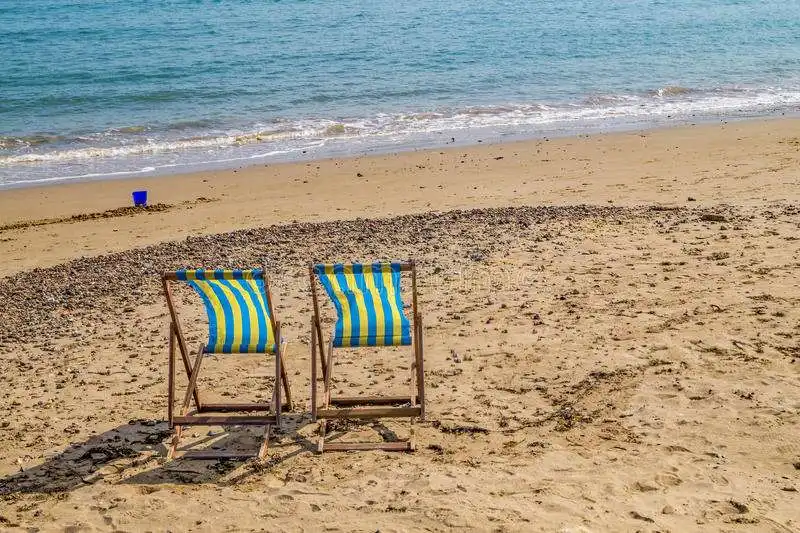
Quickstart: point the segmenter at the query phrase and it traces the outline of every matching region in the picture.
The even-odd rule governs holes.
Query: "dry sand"
[[[77,184],[0,192],[0,324],[0,528],[51,531],[251,531],[394,531],[468,529],[479,531],[798,531],[800,475],[800,330],[800,236],[800,120],[749,122],[275,166],[156,179]],[[156,273],[181,266],[254,266],[265,258],[272,275],[278,313],[290,338],[287,361],[297,408],[271,449],[269,462],[163,461],[167,316]],[[411,257],[420,262],[420,298],[425,320],[428,421],[416,426],[417,451],[411,454],[372,452],[314,454],[315,428],[305,415],[309,386],[309,293],[305,266],[308,260],[371,260]],[[214,360],[202,385],[209,396],[225,397],[227,388],[247,398],[264,397],[270,366],[256,358]],[[400,378],[388,369],[390,359],[347,355],[338,369],[336,388],[352,392],[361,383],[381,390]],[[237,447],[256,447],[256,431],[195,428],[189,434]],[[123,209],[131,190],[145,187],[160,206],[146,212]],[[386,422],[385,439],[408,434],[407,423]],[[189,293],[179,298],[189,318],[202,312]],[[367,426],[348,426],[345,434],[381,438]],[[189,328],[193,345],[201,339],[203,324]]]

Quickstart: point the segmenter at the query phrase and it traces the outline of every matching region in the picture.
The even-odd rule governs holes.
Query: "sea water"
[[[165,174],[202,169],[507,140],[798,113],[800,109],[800,0],[463,0],[451,2],[428,0],[217,0],[0,0],[0,188],[72,179]]]

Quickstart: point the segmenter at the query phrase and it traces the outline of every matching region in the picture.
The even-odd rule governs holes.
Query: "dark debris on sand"
[[[156,302],[160,297],[159,275],[162,271],[188,267],[227,268],[257,266],[265,263],[270,272],[276,274],[301,273],[309,261],[330,261],[403,259],[410,255],[425,259],[423,268],[443,268],[436,261],[442,247],[461,246],[466,257],[479,241],[484,255],[503,249],[512,239],[522,234],[536,234],[538,226],[547,222],[563,221],[563,231],[569,231],[569,223],[589,218],[616,219],[647,215],[679,217],[680,210],[670,210],[667,214],[655,207],[630,208],[578,205],[478,209],[428,213],[390,218],[279,225],[196,237],[95,257],[77,259],[61,265],[18,273],[0,280],[0,321],[5,325],[0,334],[0,351],[11,349],[8,343],[56,337],[68,337],[79,340],[85,327],[137,305]],[[542,233],[542,239],[552,238],[551,231]]]

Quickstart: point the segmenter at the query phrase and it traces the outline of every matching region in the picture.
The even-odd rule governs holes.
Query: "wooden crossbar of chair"
[[[162,274],[162,284],[170,316],[167,393],[168,397],[167,412],[169,427],[175,431],[167,453],[167,458],[208,459],[257,457],[264,460],[268,450],[271,427],[280,428],[282,411],[292,408],[290,387],[285,365],[285,349],[281,334],[281,322],[275,319],[268,279],[264,270],[264,297],[267,305],[277,347],[275,351],[275,383],[270,402],[251,402],[223,403],[203,402],[197,386],[201,365],[206,353],[203,344],[198,348],[196,358],[192,364],[180,319],[173,299],[170,282],[179,280],[178,272],[166,272]],[[177,451],[185,426],[239,426],[244,425],[264,426],[264,434],[257,454],[240,452],[199,450]],[[174,413],[175,395],[175,363],[176,351],[180,355],[189,382],[178,415]],[[255,414],[215,415],[211,413],[232,413],[268,413],[265,415]],[[286,398],[282,402],[282,391]],[[192,403],[196,409],[190,411]],[[233,356],[239,352],[229,352]]]
[[[320,314],[320,306],[316,286],[318,282],[313,263],[309,263],[309,276],[312,296],[313,310],[311,320],[311,403],[312,419],[320,422],[317,451],[375,450],[394,451],[412,451],[415,447],[413,439],[413,419],[425,420],[424,364],[422,334],[422,316],[418,306],[417,295],[416,265],[413,260],[400,263],[400,272],[410,272],[412,281],[412,341],[413,354],[410,379],[411,387],[409,394],[403,395],[361,396],[332,396],[331,381],[334,364],[332,335],[325,351]],[[410,418],[411,436],[408,441],[374,443],[352,442],[326,442],[327,421],[333,419],[349,419],[376,420],[382,418]],[[321,398],[318,389],[318,358],[323,390]]]

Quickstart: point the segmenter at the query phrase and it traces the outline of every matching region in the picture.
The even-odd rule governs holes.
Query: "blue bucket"
[[[147,202],[147,190],[143,191],[136,191],[132,192],[132,195],[134,206],[146,206]]]

